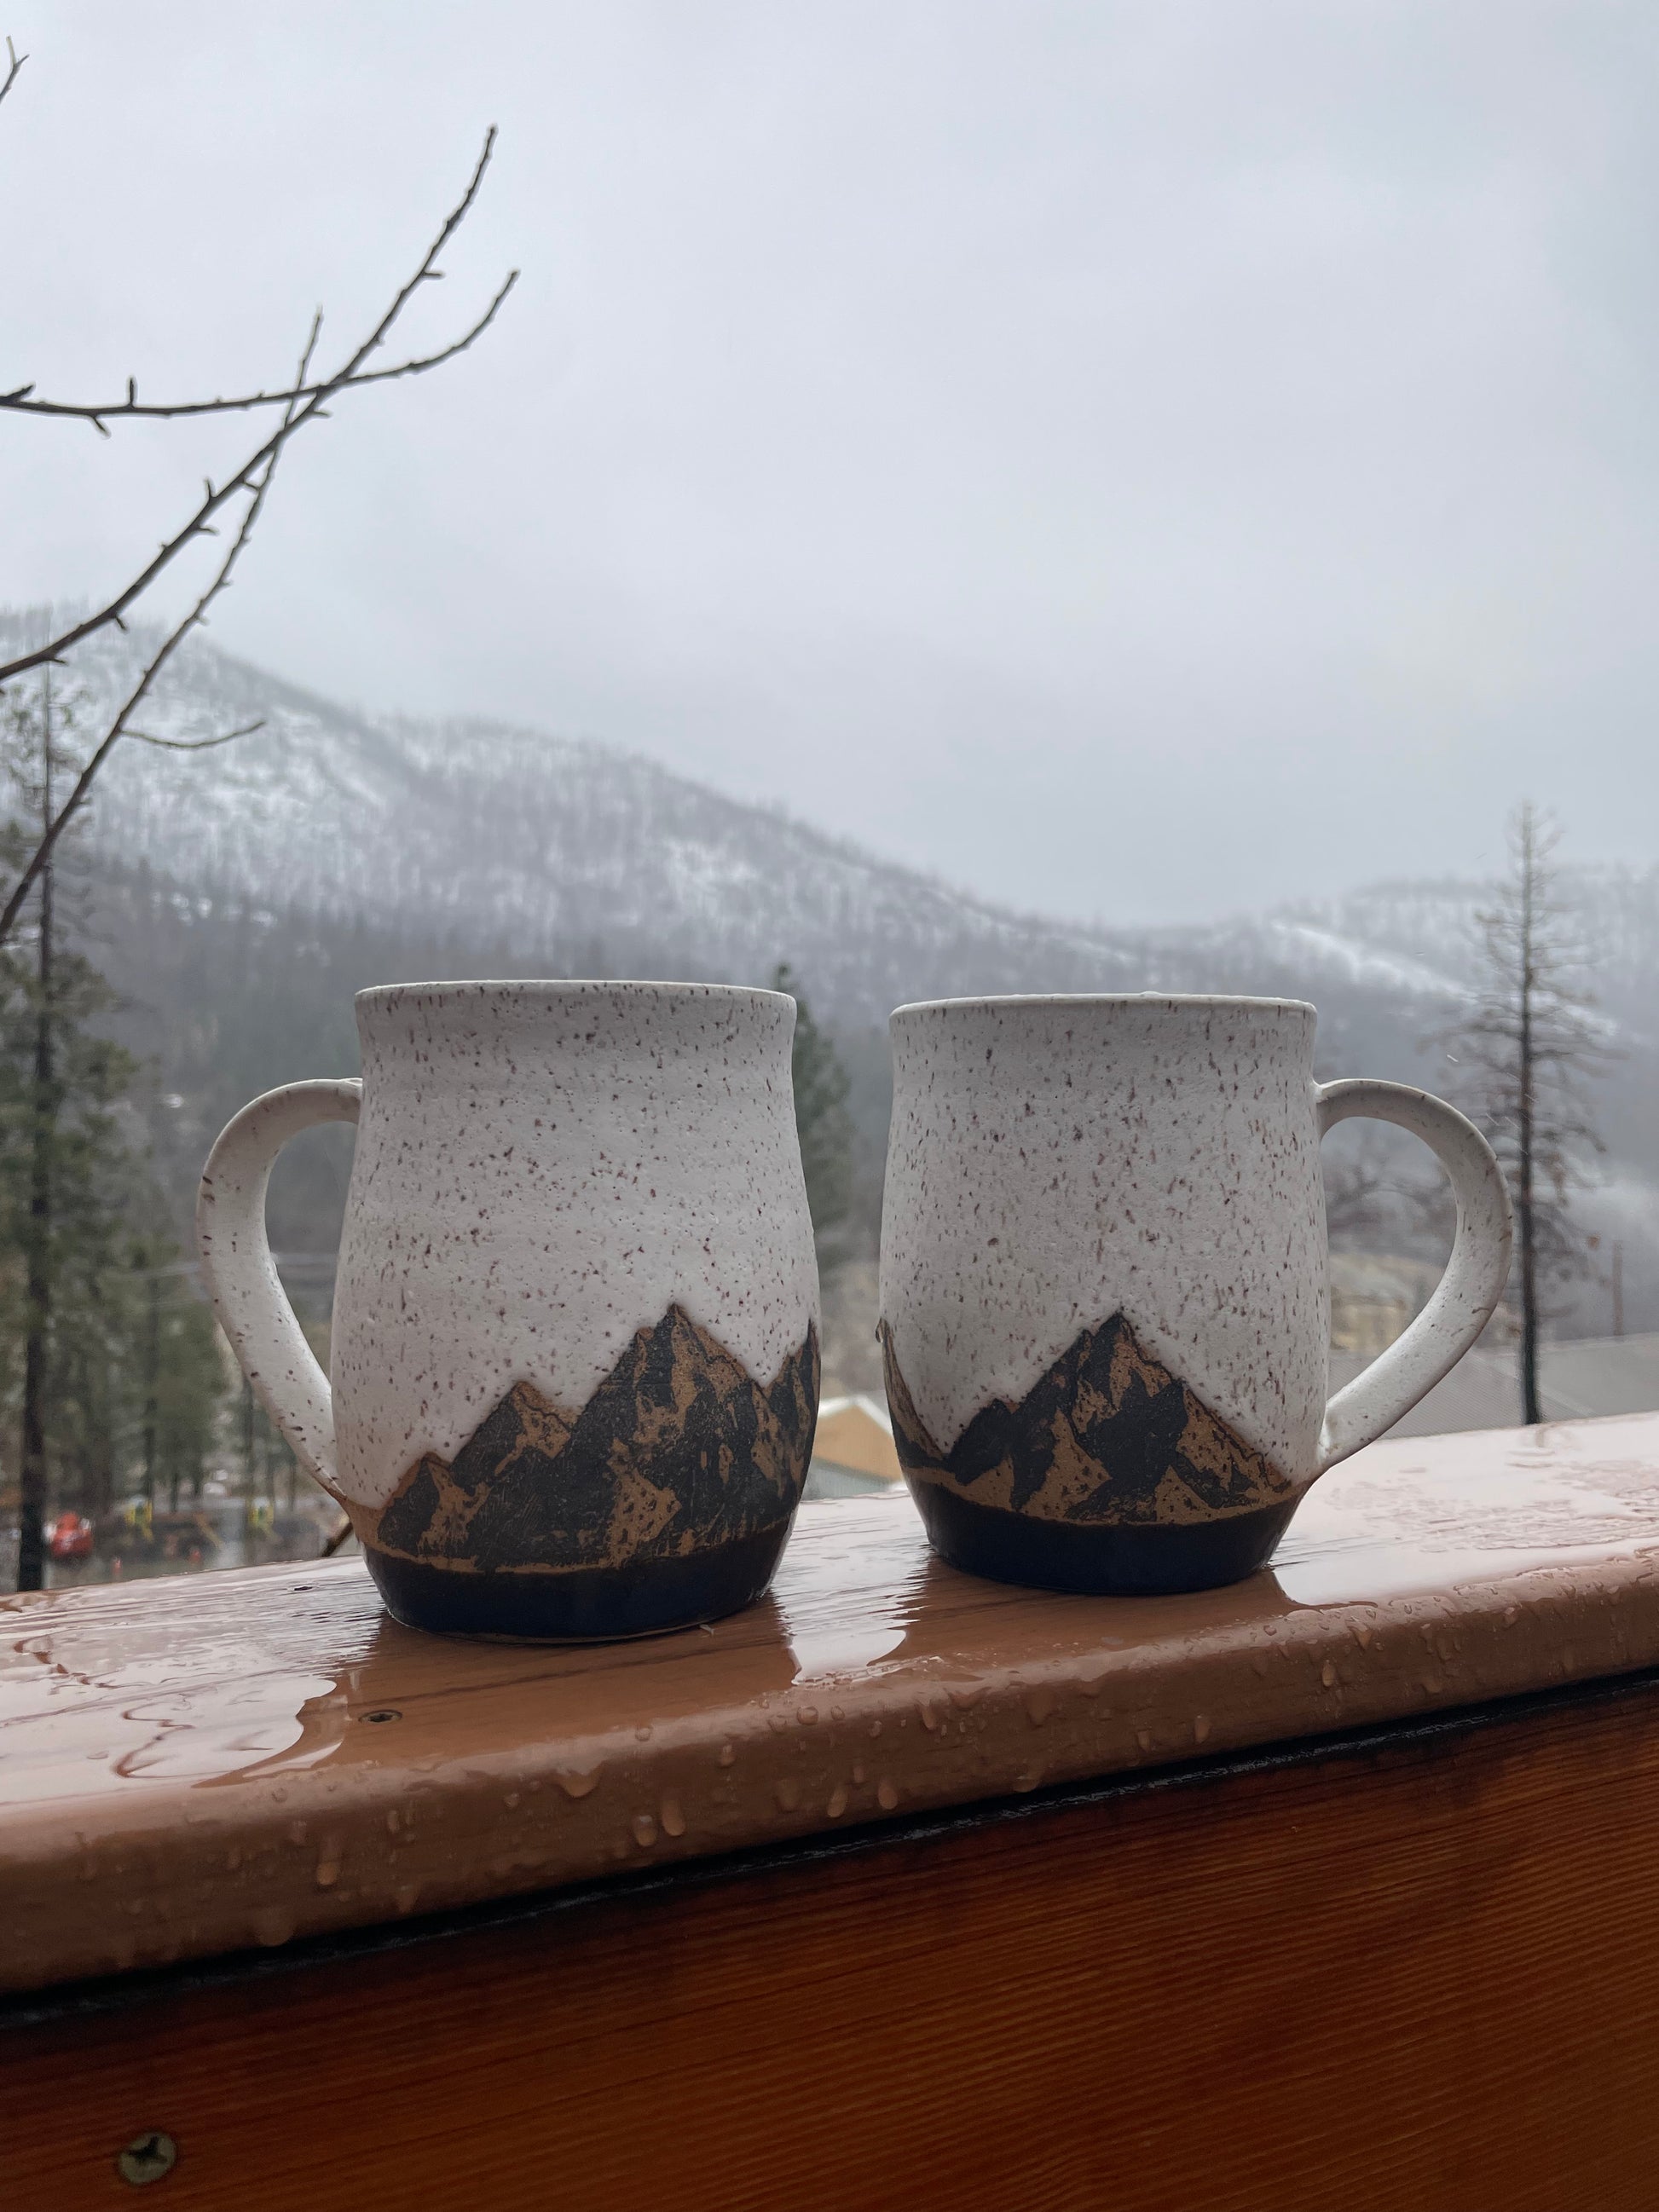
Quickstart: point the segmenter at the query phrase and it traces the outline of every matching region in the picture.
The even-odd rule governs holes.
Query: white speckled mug
[[[1240,1578],[1264,1563],[1310,1483],[1401,1417],[1471,1346],[1504,1291],[1511,1249],[1509,1195],[1492,1149],[1462,1115],[1423,1091],[1385,1082],[1313,1080],[1314,1007],[1293,1000],[1146,996],[974,999],[905,1006],[891,1017],[896,1090],[884,1206],[880,1299],[888,1394],[900,1457],[934,1547],[954,1565],[1006,1581],[1092,1592],[1199,1589]],[[1356,1115],[1395,1122],[1429,1143],[1449,1174],[1458,1206],[1455,1242],[1442,1284],[1400,1340],[1327,1405],[1329,1305],[1319,1140],[1334,1122]]]
[[[730,1613],[762,1593],[781,1554],[805,1478],[818,1400],[817,1276],[791,1095],[792,1000],[766,990],[644,983],[459,982],[369,989],[356,998],[362,1080],[291,1084],[256,1101],[232,1120],[209,1158],[198,1208],[199,1244],[219,1317],[252,1384],[305,1465],[349,1513],[387,1606],[408,1622],[451,1632],[562,1638],[635,1635]],[[359,1122],[334,1304],[331,1393],[280,1287],[267,1243],[263,1209],[270,1170],[283,1145],[302,1128],[327,1120]]]

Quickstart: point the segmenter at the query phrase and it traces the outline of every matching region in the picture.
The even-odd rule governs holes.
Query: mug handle
[[[268,1241],[264,1204],[270,1170],[285,1143],[306,1128],[326,1122],[357,1123],[362,1102],[360,1079],[294,1082],[260,1096],[232,1118],[213,1146],[201,1179],[197,1207],[197,1240],[215,1311],[250,1383],[307,1472],[343,1506],[348,1505],[337,1486],[331,1392],[278,1278]]]
[[[1401,1126],[1428,1144],[1448,1174],[1456,1202],[1456,1229],[1451,1254],[1433,1296],[1399,1339],[1328,1401],[1322,1432],[1318,1474],[1327,1470],[1384,1432],[1441,1380],[1474,1343],[1504,1293],[1510,1269],[1512,1237],[1511,1209],[1505,1178],[1491,1146],[1471,1121],[1447,1103],[1413,1087],[1372,1079],[1349,1079],[1314,1086],[1321,1138],[1340,1120],[1370,1117]]]

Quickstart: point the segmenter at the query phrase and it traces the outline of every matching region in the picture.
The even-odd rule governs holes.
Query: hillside
[[[1437,1085],[1446,1072],[1427,1039],[1453,1018],[1473,976],[1479,883],[1398,883],[1198,929],[1137,931],[1083,927],[1018,914],[631,757],[581,740],[475,720],[422,721],[371,716],[311,696],[198,642],[182,655],[139,719],[151,733],[188,739],[262,718],[258,735],[196,757],[129,745],[113,759],[81,836],[94,890],[94,951],[129,1003],[122,1026],[156,1063],[152,1118],[161,1165],[182,1200],[214,1130],[255,1089],[355,1064],[349,994],[366,982],[447,974],[599,974],[763,981],[786,959],[849,1059],[866,1144],[865,1206],[872,1218],[885,1117],[884,1016],[903,1000],[977,991],[1223,989],[1305,995],[1320,1006],[1322,1073],[1372,1073]],[[1613,1205],[1630,1238],[1630,1285],[1659,1276],[1659,1151],[1650,1102],[1659,1018],[1659,872],[1583,871],[1573,879],[1595,950],[1598,988],[1623,1057],[1602,1096]],[[284,1169],[272,1200],[278,1243],[314,1249],[329,1237],[344,1172],[338,1141],[322,1137]],[[89,721],[136,674],[149,641],[137,632],[97,639],[70,672]],[[0,641],[23,636],[40,617],[0,614]]]

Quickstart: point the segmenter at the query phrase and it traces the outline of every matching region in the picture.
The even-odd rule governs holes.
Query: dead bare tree
[[[427,373],[467,350],[490,325],[518,277],[511,270],[482,313],[461,335],[434,351],[385,367],[369,367],[420,287],[444,276],[436,262],[473,206],[492,156],[496,134],[491,127],[469,184],[415,270],[359,345],[329,374],[313,378],[312,364],[321,331],[320,312],[315,318],[294,380],[274,389],[226,398],[141,404],[131,378],[121,401],[74,403],[41,398],[28,383],[0,394],[0,410],[87,422],[106,437],[112,420],[179,418],[273,408],[281,410],[276,426],[217,487],[209,479],[196,509],[125,584],[95,609],[0,667],[0,686],[36,666],[61,664],[77,644],[111,625],[125,629],[124,617],[181,553],[198,538],[219,535],[216,518],[240,501],[240,518],[225,556],[183,619],[167,633],[42,833],[0,909],[0,945],[12,936],[26,903],[67,825],[88,802],[95,780],[112,750],[125,735],[181,750],[203,750],[247,733],[257,725],[186,744],[133,731],[131,720],[167,662],[226,588],[262,511],[275,468],[290,440],[329,413],[328,402],[358,386]],[[9,70],[0,88],[3,100],[27,57],[17,57],[9,40]]]
[[[1515,1279],[1520,1310],[1522,1419],[1528,1425],[1539,1422],[1538,1356],[1544,1284],[1570,1279],[1586,1266],[1585,1244],[1570,1220],[1570,1193],[1588,1180],[1588,1162],[1603,1149],[1591,1118],[1586,1086],[1613,1058],[1583,980],[1589,963],[1571,908],[1561,894],[1554,860],[1560,830],[1528,803],[1519,809],[1510,829],[1510,869],[1490,911],[1480,915],[1484,971],[1480,992],[1470,1015],[1442,1039],[1462,1073],[1456,1087],[1504,1164],[1514,1204],[1518,1240]]]

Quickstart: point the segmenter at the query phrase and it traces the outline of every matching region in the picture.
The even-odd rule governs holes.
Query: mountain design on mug
[[[976,1413],[948,1451],[939,1448],[916,1412],[885,1322],[880,1326],[887,1394],[900,1462],[914,1480],[945,1484],[981,1503],[1046,1520],[1087,1525],[1188,1525],[1283,1502],[1291,1494],[1291,1481],[1267,1457],[1245,1443],[1184,1383],[1146,1350],[1120,1312],[1080,1334],[1018,1405],[997,1399]]]
[[[639,1329],[618,1363],[579,1412],[557,1407],[527,1382],[516,1383],[450,1461],[429,1452],[413,1463],[381,1511],[370,1541],[376,1549],[420,1562],[476,1571],[603,1568],[702,1553],[779,1524],[793,1512],[805,1480],[817,1415],[819,1350],[814,1327],[769,1385],[761,1385],[720,1341],[673,1304],[657,1324]]]

